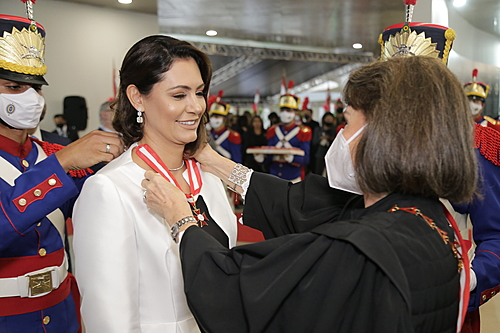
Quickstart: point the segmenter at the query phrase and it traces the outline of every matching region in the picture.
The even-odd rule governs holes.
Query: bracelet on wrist
[[[171,226],[171,236],[175,242],[179,233],[180,228],[185,224],[190,223],[194,223],[197,225],[198,221],[192,216],[188,216],[181,219]]]

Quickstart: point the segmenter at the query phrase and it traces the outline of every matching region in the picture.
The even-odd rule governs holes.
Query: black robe
[[[311,175],[301,183],[293,185],[272,176],[254,173],[246,199],[244,222],[259,227],[267,237],[281,236],[258,243],[227,249],[199,228],[193,227],[187,229],[181,241],[181,259],[188,303],[203,332],[229,332],[381,332],[420,332],[425,333],[454,332],[458,315],[459,285],[458,263],[449,246],[423,218],[403,211],[387,212],[396,204],[400,207],[417,207],[453,239],[453,232],[447,222],[439,201],[394,193],[365,209],[354,209],[363,199],[330,188],[324,178]]]

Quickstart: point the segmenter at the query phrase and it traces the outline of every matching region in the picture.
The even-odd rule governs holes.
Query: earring
[[[136,122],[140,124],[144,123],[143,122],[142,111],[143,113],[142,108],[138,108],[137,111],[137,115]]]

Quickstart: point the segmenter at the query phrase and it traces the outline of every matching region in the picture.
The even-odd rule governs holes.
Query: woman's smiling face
[[[174,62],[170,70],[163,74],[163,79],[154,85],[151,91],[147,96],[141,94],[144,123],[143,131],[145,137],[157,142],[168,142],[180,145],[185,145],[197,139],[197,129],[199,125],[203,114],[206,108],[206,104],[203,90],[205,86],[199,68],[194,59],[189,58],[187,59],[179,59]]]

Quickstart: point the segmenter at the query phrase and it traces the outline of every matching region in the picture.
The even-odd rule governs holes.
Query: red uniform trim
[[[22,144],[19,144],[19,143],[4,136],[0,135],[0,145],[1,149],[9,154],[20,158],[23,159],[30,153],[32,148],[32,144],[29,138]]]
[[[39,311],[54,306],[67,298],[71,290],[70,272],[61,285],[56,289],[44,296],[32,298],[10,297],[4,298],[0,298],[0,316],[9,316],[27,313],[35,311]]]
[[[475,124],[475,148],[479,150],[480,154],[495,165],[500,167],[500,132],[490,127],[484,127],[479,124]]]
[[[29,205],[35,202],[44,198],[47,193],[56,188],[63,187],[62,183],[55,173],[34,187],[30,189],[16,198],[12,200],[13,203],[17,208],[20,212],[25,212]],[[40,190],[42,195],[38,196],[34,195],[35,190]],[[18,202],[22,199],[26,199],[26,205],[22,205]],[[48,181],[53,179],[57,182],[53,185],[50,185]]]
[[[236,144],[241,144],[241,137],[239,133],[235,131],[231,130],[230,131],[230,135],[229,133],[228,139],[231,143]]]
[[[482,304],[484,303],[493,297],[497,295],[500,291],[500,286],[496,286],[496,287],[486,290],[481,293],[480,304]]]
[[[272,126],[267,130],[266,135],[266,139],[268,140],[273,137],[275,136],[276,126],[278,125],[274,125]]]
[[[0,15],[0,19],[16,21],[26,23],[31,24],[31,22],[29,19],[22,17],[15,16],[9,15]],[[45,31],[45,29],[40,23],[36,22],[36,26],[39,28],[40,28]],[[35,3],[35,1],[32,2]]]
[[[298,137],[299,141],[304,142],[311,141],[312,139],[312,131],[309,127],[305,126],[300,126],[301,128],[300,132],[297,135],[297,139]]]
[[[434,24],[425,23],[421,22],[411,22],[413,23],[409,23],[409,25],[411,28],[420,27],[428,27],[440,29],[444,30],[448,30],[450,28]],[[396,28],[401,28],[406,24],[404,23],[398,23],[400,24],[395,24],[390,26],[383,30],[385,31]]]
[[[42,148],[46,155],[49,156],[58,151],[64,148],[64,146],[57,144],[47,142],[38,140],[30,137],[31,140],[39,144]],[[71,170],[68,172],[71,177],[76,178],[82,178],[94,173],[94,171],[88,168],[84,169],[78,170]]]
[[[68,276],[59,287],[59,288],[44,296],[33,298],[10,297],[4,298],[0,298],[0,316],[8,316],[38,311],[55,305],[64,300],[69,295],[71,284],[70,273]],[[53,266],[59,266],[63,263],[64,257],[64,247],[60,250],[50,253],[43,257],[38,255],[22,257],[6,258],[0,258],[0,278],[8,278],[20,276],[30,272]]]
[[[20,257],[4,258],[0,258],[0,278],[8,278],[20,276],[30,272],[35,271],[42,269],[46,267],[56,266],[60,266],[64,259],[64,248],[61,248],[60,250],[47,254],[43,257],[38,255]]]

